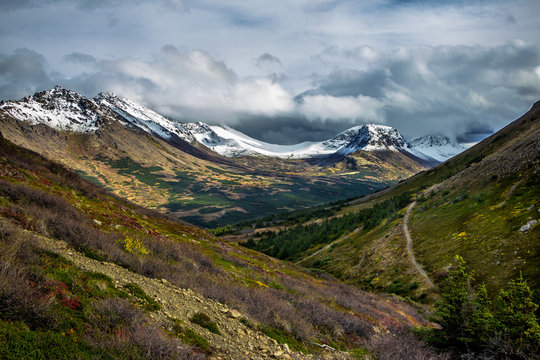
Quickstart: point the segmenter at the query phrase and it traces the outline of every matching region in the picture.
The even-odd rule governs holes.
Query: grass
[[[142,304],[141,304],[143,308],[147,311],[156,311],[161,309],[161,305],[158,303],[151,297],[146,294],[141,287],[133,283],[129,283],[123,286],[129,293],[141,300]]]
[[[258,330],[276,341],[281,344],[286,344],[292,349],[304,353],[308,353],[308,350],[303,343],[290,336],[287,332],[273,327],[263,325],[258,327]]]
[[[194,346],[206,353],[211,353],[212,349],[210,344],[207,339],[202,336],[198,334],[194,331],[187,327],[183,326],[181,320],[177,319],[171,319],[173,323],[173,330],[175,335],[179,338],[185,343],[189,345]]]
[[[60,360],[81,359],[94,359],[94,349],[84,343],[81,343],[76,337],[64,335],[57,331],[52,330],[44,331],[38,331],[32,330],[22,322],[9,323],[0,320],[0,358],[7,360],[34,359],[56,359]]]
[[[221,333],[216,323],[212,321],[210,317],[206,314],[201,312],[196,312],[190,319],[191,322],[209,330],[212,333],[220,335]]]
[[[533,178],[528,178],[506,199],[507,192],[519,179],[504,179],[490,186],[478,186],[470,189],[468,197],[463,197],[462,192],[458,190],[436,194],[424,203],[425,211],[415,211],[410,225],[418,260],[425,265],[426,269],[434,274],[440,271],[452,261],[455,255],[461,255],[473,270],[478,281],[485,282],[489,290],[493,292],[502,287],[512,278],[518,277],[520,271],[529,280],[532,287],[538,289],[540,283],[537,274],[540,264],[537,254],[538,229],[534,228],[525,234],[518,230],[531,218],[539,217],[534,213],[537,209],[527,210],[531,205],[537,204],[538,194],[538,185],[533,183]]]

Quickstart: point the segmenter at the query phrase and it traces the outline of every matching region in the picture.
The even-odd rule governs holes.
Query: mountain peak
[[[444,161],[452,157],[465,150],[466,148],[458,144],[445,135],[427,135],[425,136],[416,138],[411,141],[411,145],[414,150],[427,155],[439,161]]]
[[[389,126],[376,124],[365,124],[352,127],[342,132],[330,139],[323,142],[323,145],[338,150],[343,155],[347,155],[360,150],[365,150],[369,151],[378,150],[395,150],[410,147],[403,137],[396,129]]]
[[[97,130],[100,111],[99,107],[94,101],[87,98],[74,91],[63,88],[59,86],[55,86],[54,88],[36,93],[19,101],[8,101],[1,104],[0,109],[5,111],[17,119],[29,122],[35,125],[41,123],[57,129],[85,133]]]

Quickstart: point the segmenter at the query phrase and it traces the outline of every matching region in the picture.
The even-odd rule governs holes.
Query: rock
[[[284,354],[284,352],[280,350],[273,353],[273,355],[274,357],[279,358],[283,356]]]
[[[290,353],[290,349],[288,345],[288,343],[287,345],[286,343],[282,345],[283,350],[287,353]]]
[[[167,280],[163,278],[162,280],[161,278],[161,283],[164,284],[168,284],[168,281]]]
[[[533,227],[538,224],[538,221],[536,220],[529,220],[526,225],[523,225],[520,229],[521,232],[525,232],[529,230]]]
[[[93,222],[100,226],[102,225],[102,222],[96,219],[93,219]]]
[[[532,205],[526,209],[528,210],[526,211],[530,211],[534,209],[535,207],[534,203],[533,205]]]
[[[240,312],[234,309],[230,309],[227,314],[231,317],[237,319],[235,318],[240,318],[242,316]]]

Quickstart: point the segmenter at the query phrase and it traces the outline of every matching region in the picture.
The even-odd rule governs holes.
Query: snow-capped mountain
[[[88,99],[73,91],[61,88],[57,86],[51,90],[40,92],[17,101],[4,101],[0,102],[0,109],[19,120],[28,121],[35,125],[41,123],[57,129],[85,133],[97,130],[99,126],[98,121],[101,112],[98,105],[95,101]]]
[[[206,124],[201,122],[193,123],[183,123],[169,119],[128,99],[122,98],[110,93],[101,93],[93,99],[88,99],[73,91],[57,87],[17,101],[0,102],[0,109],[19,120],[28,121],[34,124],[42,123],[57,129],[83,133],[94,132],[99,128],[101,119],[107,116],[126,125],[130,125],[169,141],[174,136],[194,145],[200,144],[225,157],[252,156],[264,156],[297,159],[305,159],[329,155],[346,156],[361,150],[367,151],[386,150],[411,154],[428,162],[443,161],[465,149],[445,138],[432,136],[416,139],[411,146],[396,129],[388,126],[369,124],[352,127],[325,141],[313,142],[305,142],[293,145],[280,145],[267,143],[250,137],[227,126]]]
[[[119,115],[121,119],[134,126],[138,127],[147,132],[160,136],[161,138],[169,140],[173,133],[185,141],[191,142],[195,140],[189,131],[185,128],[184,124],[168,119],[157,113],[128,99],[121,98],[111,93],[101,93],[93,100],[100,104],[106,106]]]
[[[441,162],[442,162],[460,153],[466,149],[465,147],[452,141],[447,136],[437,135],[427,135],[427,136],[416,138],[411,141],[411,145],[413,150],[420,153],[425,154]]]

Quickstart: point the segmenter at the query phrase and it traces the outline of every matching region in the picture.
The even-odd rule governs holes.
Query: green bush
[[[203,337],[192,330],[186,327],[182,326],[181,321],[176,319],[172,319],[173,323],[174,323],[173,328],[175,335],[180,339],[186,344],[196,347],[207,353],[211,353],[211,347],[208,341]]]
[[[216,323],[211,320],[209,316],[201,312],[197,312],[197,313],[193,315],[190,319],[190,321],[202,327],[207,329],[211,332],[217,334],[221,334],[221,333]]]
[[[127,283],[124,287],[134,296],[142,300],[142,305],[145,310],[150,311],[156,311],[161,309],[161,305],[152,298],[146,294],[142,288],[136,284],[132,283]]]

